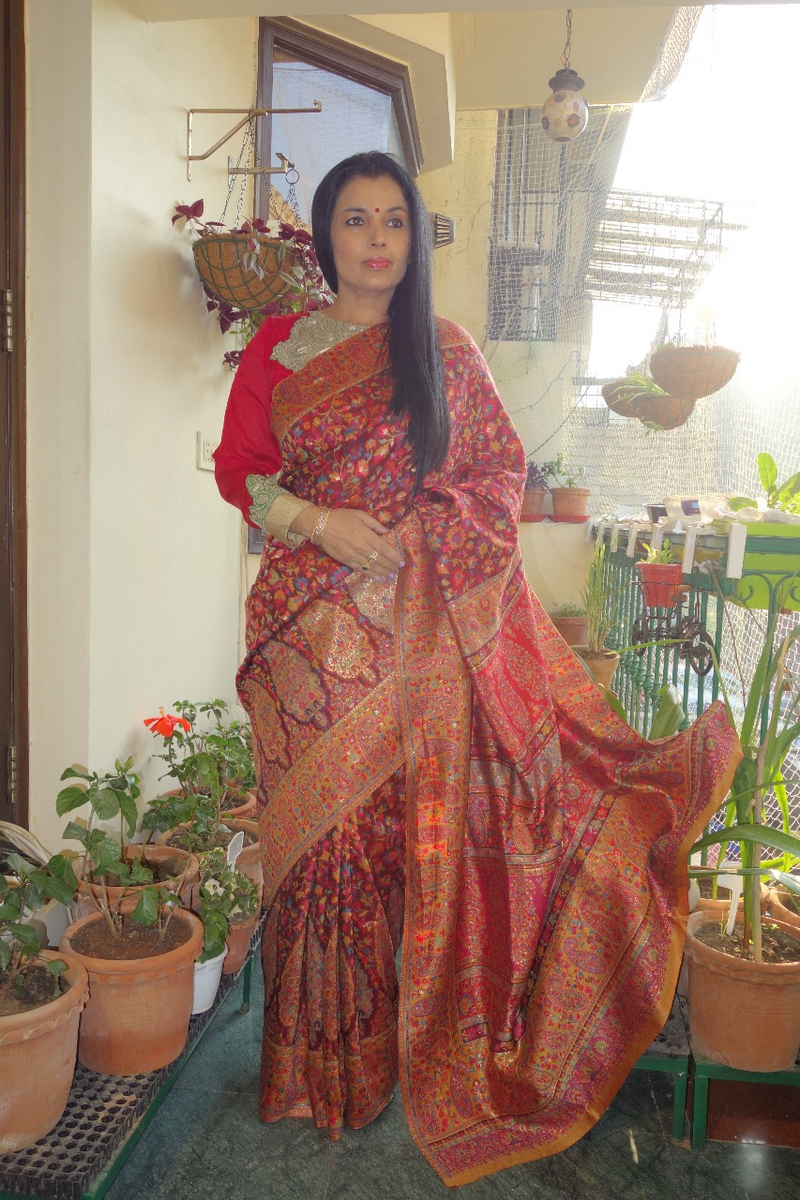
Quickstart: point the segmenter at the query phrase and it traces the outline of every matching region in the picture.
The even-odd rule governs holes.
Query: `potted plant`
[[[78,767],[67,768],[61,776],[62,780],[81,780],[61,790],[56,797],[56,812],[61,816],[88,805],[89,815],[86,824],[69,823],[63,836],[69,840],[76,839],[84,850],[79,863],[75,915],[81,916],[93,911],[104,912],[114,919],[133,908],[144,890],[155,881],[178,894],[186,904],[198,877],[198,861],[183,849],[170,849],[125,841],[134,835],[138,821],[139,776],[133,771],[133,759],[117,760],[113,771],[101,774]],[[119,840],[95,826],[95,821],[119,821]]]
[[[237,868],[260,884],[262,878],[258,826],[254,821],[228,816],[228,809],[236,792],[229,785],[244,778],[243,771],[252,770],[252,757],[246,769],[245,758],[250,755],[249,738],[238,725],[234,733],[222,722],[228,708],[222,700],[195,702],[175,701],[176,714],[167,714],[161,708],[159,717],[145,719],[144,723],[156,735],[162,737],[165,752],[161,757],[169,764],[163,777],[171,777],[179,785],[173,792],[151,799],[142,820],[142,827],[157,834],[157,842],[181,847],[194,853],[204,852],[216,846],[226,847],[236,832],[241,831],[245,834],[245,846],[237,861]]]
[[[747,540],[743,565],[744,575],[737,585],[734,594],[748,608],[769,608],[772,601],[778,607],[797,611],[800,607],[800,589],[797,584],[800,562],[797,548],[800,541],[800,471],[781,481],[775,459],[766,451],[757,455],[757,468],[764,495],[758,499],[743,495],[730,498],[729,506],[739,520],[747,523]]]
[[[708,345],[697,345],[682,347],[672,344],[664,344],[651,355],[649,368],[652,378],[665,392],[691,400],[696,400],[710,395],[722,388],[733,377],[740,359],[740,353],[726,348]]]
[[[523,494],[522,507],[520,517],[520,522],[533,522],[545,520],[544,503],[550,489],[543,471],[533,460],[527,462],[527,471]]]
[[[664,539],[662,546],[656,550],[645,542],[644,547],[647,556],[636,563],[636,569],[641,578],[641,586],[645,604],[649,607],[672,608],[684,588],[682,582],[683,574],[681,564],[678,560],[678,553],[668,539]]]
[[[800,637],[800,626],[793,627],[775,646],[777,615],[769,619],[751,684],[743,693],[744,709],[740,732],[743,754],[721,815],[721,828],[713,829],[694,846],[692,853],[739,842],[744,895],[741,916],[734,926],[721,927],[718,913],[696,912],[689,917],[686,954],[689,960],[689,997],[692,1043],[702,1055],[743,1070],[763,1072],[786,1069],[795,1063],[800,1047],[800,934],[785,922],[762,916],[761,876],[764,872],[800,856],[800,839],[787,830],[789,814],[783,770],[786,758],[800,735],[800,692],[787,667],[788,656]],[[784,829],[764,824],[764,807],[767,796],[775,797],[784,814]],[[722,674],[719,681],[732,725],[736,722]],[[777,852],[778,859],[764,860],[764,850]],[[693,867],[690,874],[705,874],[710,869]],[[730,860],[717,869],[732,873]]]
[[[0,1107],[0,1154],[23,1149],[47,1134],[57,1124],[67,1103],[75,1066],[80,1014],[86,1002],[89,984],[87,971],[76,958],[43,948],[37,931],[28,921],[47,897],[69,904],[73,892],[69,882],[47,867],[33,866],[19,855],[11,853],[5,859],[5,873],[0,872],[0,1077],[3,1086]]]
[[[552,478],[556,485],[551,487],[553,511],[552,519],[556,521],[581,522],[587,519],[587,503],[590,490],[579,485],[579,481],[584,475],[584,468],[574,466],[568,463],[564,452],[559,452],[555,459],[544,463],[541,470],[546,478]]]
[[[601,392],[609,408],[619,415],[638,419],[650,430],[669,430],[685,424],[695,407],[695,400],[681,395],[671,395],[648,376],[631,370],[626,376],[603,385]]]
[[[617,613],[621,599],[614,594],[609,563],[606,559],[606,545],[600,542],[595,548],[590,564],[585,585],[581,593],[581,599],[586,615],[586,632],[585,643],[575,645],[574,649],[583,661],[596,683],[605,688],[609,688],[620,657],[616,651],[607,648],[606,643],[617,624]]]
[[[587,634],[587,614],[585,605],[573,602],[562,602],[549,613],[550,619],[567,644],[573,646],[585,642]]]
[[[238,336],[237,349],[224,354],[223,362],[234,370],[240,361],[242,351],[266,316],[290,312],[309,311],[325,307],[330,300],[313,248],[311,235],[305,230],[280,221],[271,226],[259,218],[244,221],[241,226],[226,227],[222,222],[203,220],[204,202],[200,199],[189,205],[177,204],[172,219],[173,226],[183,221],[194,236],[192,247],[195,265],[203,284],[207,311],[216,313],[221,333],[233,330]]]
[[[182,852],[167,854],[172,861],[182,863],[180,876],[168,874],[163,882],[153,878],[158,867],[145,846],[125,845],[125,829],[131,836],[136,828],[138,781],[130,760],[116,762],[114,773],[101,774],[69,767],[61,777],[83,781],[60,790],[55,805],[60,816],[89,803],[90,815],[85,825],[70,820],[63,837],[77,840],[85,851],[74,891],[91,909],[67,927],[58,948],[77,957],[89,972],[90,996],[82,1017],[78,1045],[78,1062],[101,1074],[124,1075],[153,1071],[175,1060],[185,1046],[192,1001],[193,965],[202,945],[202,925],[195,915],[179,907],[181,895],[191,895],[191,875],[197,873],[197,860]],[[51,859],[51,870],[71,882],[72,861],[64,853]],[[120,840],[94,825],[94,821],[116,819],[120,820]]]
[[[249,944],[260,914],[260,889],[252,879],[233,869],[222,849],[214,849],[203,855],[198,911],[204,925],[204,945],[201,959],[211,958],[227,947],[223,973],[234,973],[243,965]]]

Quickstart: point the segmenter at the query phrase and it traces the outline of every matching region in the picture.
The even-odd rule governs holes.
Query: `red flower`
[[[158,717],[144,719],[143,723],[150,728],[152,733],[168,738],[172,736],[176,726],[181,726],[185,732],[189,732],[191,728],[190,722],[184,718],[170,714],[165,713],[164,709],[160,708]]]

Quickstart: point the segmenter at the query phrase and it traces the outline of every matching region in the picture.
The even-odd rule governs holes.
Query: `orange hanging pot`
[[[740,359],[740,353],[722,347],[701,345],[681,347],[669,344],[659,348],[651,357],[649,367],[652,378],[666,393],[689,400],[695,400],[711,395],[727,384],[734,375]]]
[[[681,563],[648,563],[643,561],[636,564],[636,568],[641,577],[641,585],[645,604],[649,607],[672,608],[683,589],[683,576]]]

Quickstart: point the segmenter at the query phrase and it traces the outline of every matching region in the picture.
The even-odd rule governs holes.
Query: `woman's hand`
[[[389,535],[391,531],[362,510],[346,508],[330,509],[319,548],[331,557],[354,570],[362,571],[366,567],[363,573],[385,578],[394,576],[403,564],[401,557]],[[320,510],[317,506],[310,505],[295,518],[290,527],[291,531],[310,536]]]

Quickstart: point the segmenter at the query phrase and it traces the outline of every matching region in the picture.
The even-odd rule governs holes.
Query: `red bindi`
[[[380,209],[379,208],[375,208],[375,213],[379,213],[380,211]]]

